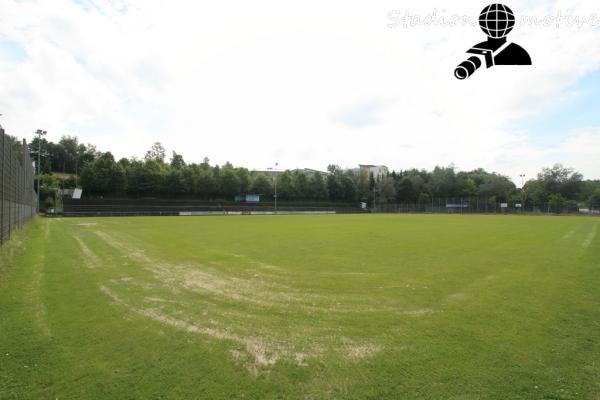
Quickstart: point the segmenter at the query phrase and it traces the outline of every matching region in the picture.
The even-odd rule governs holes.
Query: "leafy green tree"
[[[197,180],[199,175],[201,171],[199,166],[196,164],[191,164],[185,166],[182,170],[183,179],[186,190],[186,193],[191,194],[197,194]]]
[[[478,196],[483,197],[495,197],[499,201],[508,201],[511,192],[513,192],[517,187],[506,177],[494,173],[492,174],[486,174],[483,179],[483,184],[479,185]]]
[[[59,146],[61,159],[56,161],[63,165],[60,166],[63,168],[59,169],[64,173],[75,173],[75,164],[78,158],[79,152],[79,142],[77,137],[73,136],[62,136],[62,137],[58,144]]]
[[[308,179],[306,175],[303,171],[295,170],[292,175],[292,179],[294,190],[294,198],[302,200],[309,198],[309,183]]]
[[[430,204],[431,202],[431,196],[426,192],[421,192],[417,200],[418,203],[422,205]]]
[[[393,179],[388,177],[383,177],[377,184],[377,195],[376,204],[386,204],[395,202],[396,198],[396,190],[394,184]]]
[[[94,161],[100,154],[97,150],[96,146],[88,143],[87,145],[79,144],[77,158],[75,166],[75,173],[77,173],[87,164]]]
[[[250,189],[250,174],[247,168],[238,168],[235,170],[240,182],[240,192],[241,194],[245,194],[249,193]]]
[[[201,169],[197,176],[196,183],[196,193],[200,196],[204,198],[209,198],[214,195],[217,191],[217,186],[214,175],[210,170]]]
[[[169,197],[175,197],[179,196],[188,192],[188,188],[186,186],[183,172],[181,168],[170,168],[167,173],[164,181],[166,192]]]
[[[42,212],[50,208],[54,208],[54,201],[57,192],[60,187],[59,180],[51,175],[49,174],[42,174],[40,182],[40,199],[42,200],[40,205]],[[46,199],[50,199],[48,203],[46,203]]]
[[[327,189],[325,182],[321,174],[317,172],[312,177],[309,182],[310,192],[310,197],[315,200],[319,201],[326,200],[328,196]]]
[[[292,177],[289,171],[285,171],[277,177],[277,194],[279,199],[286,200],[290,200],[294,198],[294,189],[293,184]]]
[[[600,209],[600,188],[598,188],[591,194],[588,200],[588,204],[595,209]]]
[[[330,175],[341,175],[343,172],[342,168],[339,166],[334,164],[330,164],[327,168],[327,173],[328,171]]]
[[[556,164],[551,168],[545,168],[537,176],[537,180],[547,195],[556,194],[561,194],[564,198],[571,199],[576,199],[582,188],[582,175],[571,168],[565,168],[560,164]]]
[[[253,179],[251,186],[251,192],[254,194],[260,194],[270,199],[271,194],[272,196],[273,190],[272,179],[263,174],[256,174]]]
[[[595,190],[600,189],[600,180],[586,180],[581,183],[581,190],[580,192],[577,200],[578,200],[582,202],[588,202],[590,197],[591,197]]]
[[[430,194],[434,197],[442,197],[442,198],[455,196],[456,192],[455,188],[456,186],[456,176],[454,166],[444,167],[436,166],[434,170],[431,172],[428,184]]]
[[[159,142],[155,142],[148,151],[147,151],[144,159],[147,161],[155,161],[161,164],[164,163],[166,156],[166,151],[162,144]]]
[[[368,203],[370,201],[372,190],[370,190],[370,181],[371,175],[366,171],[359,171],[357,177],[357,193],[359,202],[364,202]]]
[[[562,195],[558,193],[553,193],[555,194],[550,195],[548,200],[549,202],[550,210],[554,213],[561,213],[564,209],[566,205],[567,201]]]
[[[333,201],[338,201],[343,200],[344,197],[343,188],[340,182],[338,175],[334,173],[330,173],[327,177],[326,181],[327,183],[327,190],[329,194],[329,199]]]
[[[171,167],[177,169],[181,169],[185,167],[185,162],[182,155],[179,154],[174,151],[173,150],[172,155],[171,161],[170,163]]]
[[[38,153],[38,149],[40,149],[40,157],[42,161],[42,173],[49,173],[51,170],[51,168],[46,168],[46,164],[45,166],[44,163],[48,158],[49,154],[47,150],[49,142],[43,136],[40,142],[39,136],[34,136],[34,138],[29,142],[28,146],[30,155],[33,161],[37,163]],[[48,167],[52,167],[49,164]],[[37,168],[36,171],[37,174]]]
[[[142,181],[143,169],[143,162],[136,160],[131,160],[125,168],[126,172],[127,187],[127,191],[130,195],[134,195],[138,197],[147,190]]]
[[[126,170],[131,165],[131,161],[129,159],[125,158],[121,158],[118,162],[121,166],[122,167]]]
[[[216,165],[212,168],[213,182],[213,189],[212,193],[208,193],[209,197],[220,197],[222,193],[221,192],[221,178],[222,172],[221,168],[217,165]],[[210,170],[210,166],[209,169],[207,170]]]
[[[233,168],[227,167],[222,170],[220,186],[220,193],[224,198],[229,199],[233,199],[234,196],[241,193],[241,183],[239,178]]]
[[[85,166],[81,176],[83,188],[92,193],[107,195],[121,193],[125,190],[125,172],[120,164],[116,163],[112,154],[108,152],[104,153],[93,162]]]
[[[401,203],[413,203],[417,202],[420,194],[425,188],[425,181],[419,173],[418,171],[414,170],[407,173],[402,177],[398,177],[399,181],[396,185],[397,197],[397,201]]]
[[[357,201],[357,197],[358,193],[357,190],[357,186],[354,180],[349,176],[344,176],[341,183],[343,200],[349,202],[353,202]]]
[[[459,173],[457,176],[457,192],[460,197],[467,198],[475,197],[478,193],[478,187],[474,179],[470,178],[467,173]]]

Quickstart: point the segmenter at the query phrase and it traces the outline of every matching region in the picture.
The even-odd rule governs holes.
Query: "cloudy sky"
[[[142,156],[154,141],[161,141],[169,151],[176,150],[190,163],[208,156],[212,162],[263,168],[278,162],[282,168],[306,167],[322,169],[332,162],[348,168],[360,163],[384,164],[396,170],[454,164],[461,170],[481,167],[509,175],[518,183],[521,172],[532,178],[541,168],[559,162],[582,171],[586,178],[600,178],[600,7],[595,0],[535,1],[509,1],[520,22],[508,38],[529,50],[535,64],[531,67],[500,67],[478,71],[472,78],[459,82],[452,73],[470,47],[486,38],[478,27],[468,23],[453,23],[452,15],[476,19],[485,1],[380,0],[227,1],[89,0],[0,0],[0,123],[13,135],[30,138],[38,127],[47,130],[52,141],[65,134],[74,135],[120,157]],[[548,18],[545,24],[523,23],[521,17]]]

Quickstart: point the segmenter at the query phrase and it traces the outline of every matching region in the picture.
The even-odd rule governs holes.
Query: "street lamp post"
[[[524,194],[524,179],[526,175],[525,174],[521,174],[519,175],[520,177],[522,182],[521,193],[521,211],[523,212],[525,198]]]
[[[42,136],[46,135],[48,133],[45,131],[43,131],[39,129],[35,132],[38,136],[38,158],[37,165],[38,169],[37,184],[37,211],[39,215],[40,209],[40,189],[41,167],[41,144]]]
[[[78,182],[78,170],[79,154],[76,158],[75,171],[75,188],[77,188]]]
[[[277,184],[276,171],[278,164],[279,163],[275,163],[275,167],[268,168],[272,173],[272,178],[274,182],[274,202],[275,214],[277,214]]]
[[[276,172],[275,172],[278,166],[278,163],[275,163],[274,178],[275,182],[274,183],[274,196],[275,210],[275,214],[279,213],[278,212],[277,203],[277,196],[278,198],[277,191],[277,179]]]

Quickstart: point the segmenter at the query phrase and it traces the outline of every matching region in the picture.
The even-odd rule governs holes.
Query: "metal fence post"
[[[5,152],[5,139],[4,130],[0,127],[0,137],[1,149],[0,153],[2,156],[2,160],[0,160],[0,173],[1,177],[0,184],[0,189],[1,193],[0,198],[0,244],[4,243],[4,226],[5,222],[4,213],[4,200],[5,196],[4,183],[4,175],[5,170],[4,166],[6,153]]]
[[[12,162],[11,151],[9,151],[7,155],[8,163],[8,179],[9,177],[8,184],[8,238],[9,240],[11,236],[12,214],[12,199],[11,192],[10,188],[12,187],[11,183],[11,178],[13,173],[12,168]],[[9,145],[10,147],[10,142]]]
[[[15,142],[7,136],[3,128],[0,125],[0,244],[7,242],[10,238],[15,228],[23,227],[26,222],[34,215],[33,211],[35,195],[33,191],[33,181],[34,177],[27,145],[25,139],[21,143]],[[20,161],[17,155],[17,150],[21,150]],[[16,146],[22,146],[20,149]]]

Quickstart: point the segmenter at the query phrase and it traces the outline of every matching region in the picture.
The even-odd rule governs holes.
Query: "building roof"
[[[362,168],[388,168],[387,166],[383,165],[379,165],[363,164],[359,164],[359,167]]]

